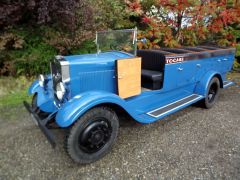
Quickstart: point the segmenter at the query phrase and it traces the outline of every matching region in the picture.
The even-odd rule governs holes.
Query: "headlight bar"
[[[45,83],[45,79],[44,75],[40,74],[39,77],[38,81],[39,79],[39,85],[42,87],[44,87]]]
[[[61,82],[57,84],[56,89],[56,94],[58,99],[61,100],[62,100],[65,94],[66,90],[64,86],[63,82]]]

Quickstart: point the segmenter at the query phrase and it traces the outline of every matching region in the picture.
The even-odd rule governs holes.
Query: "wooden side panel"
[[[116,63],[117,73],[118,93],[118,95],[122,98],[126,98],[137,95],[141,93],[141,58],[136,57],[138,58],[133,58],[117,60]]]

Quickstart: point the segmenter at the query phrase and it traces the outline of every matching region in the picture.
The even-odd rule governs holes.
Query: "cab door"
[[[135,58],[121,59],[116,61],[116,69],[117,85],[118,95],[122,98],[127,98],[132,96],[139,95],[141,92],[141,58],[137,58],[139,57]]]
[[[231,58],[231,55],[226,55],[222,57],[222,69],[223,73],[226,73],[231,70],[233,62],[232,59],[233,61],[234,57]]]
[[[196,81],[196,74],[197,68],[196,61],[192,60],[193,61],[184,61],[180,63],[179,62],[176,70],[177,72],[177,86],[180,87],[191,85],[195,85],[194,84]]]

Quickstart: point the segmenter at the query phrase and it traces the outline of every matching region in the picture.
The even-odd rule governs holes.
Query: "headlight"
[[[63,83],[61,82],[57,84],[56,89],[56,94],[58,99],[61,100],[62,100],[64,95],[66,91]]]
[[[41,73],[39,76],[39,85],[42,87],[44,87],[44,83],[45,79],[43,75]]]

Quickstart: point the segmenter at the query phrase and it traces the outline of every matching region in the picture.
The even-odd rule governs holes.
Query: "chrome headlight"
[[[41,87],[45,87],[44,86],[45,81],[44,83],[45,79],[44,77],[41,73],[39,76],[39,80],[38,78],[39,82],[39,84]]]
[[[66,91],[66,90],[63,83],[61,82],[57,84],[56,87],[56,94],[58,99],[61,100],[62,100],[64,95]]]

